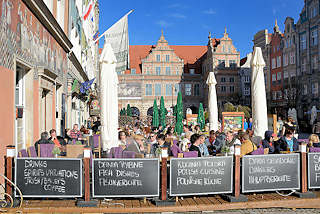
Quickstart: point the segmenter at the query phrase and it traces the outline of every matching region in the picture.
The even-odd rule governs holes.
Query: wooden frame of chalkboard
[[[320,153],[308,153],[308,158],[307,162],[308,168],[308,188],[311,189],[316,189],[320,188],[320,185],[312,185],[311,182],[311,173],[310,175],[311,171],[310,166],[311,162],[310,157],[312,155],[318,155],[319,157],[318,156],[319,162],[319,170],[315,170],[320,172]],[[320,178],[320,173],[319,175],[319,180]],[[313,171],[315,171],[314,169]]]
[[[170,196],[178,196],[197,195],[204,195],[217,194],[221,194],[232,193],[233,191],[233,183],[234,177],[233,179],[234,169],[234,161],[233,163],[234,157],[232,156],[218,156],[216,157],[205,157],[187,158],[171,158],[170,161],[170,193],[169,191]],[[214,192],[211,191],[198,193],[190,193],[192,192],[186,193],[181,193],[176,194],[172,193],[172,171],[173,167],[172,166],[171,161],[180,160],[190,160],[195,159],[193,160],[213,159],[217,159],[215,160],[226,158],[226,157],[232,160],[230,165],[231,169],[230,182],[230,190],[226,191],[222,191]]]
[[[160,190],[159,192],[160,184],[160,163],[159,158],[99,158],[95,159],[92,159],[92,197],[96,198],[101,197],[115,198],[116,197],[155,197],[159,196]],[[127,160],[132,161],[157,161],[158,170],[157,171],[157,183],[154,185],[157,185],[157,193],[155,194],[142,195],[138,194],[118,195],[96,195],[94,189],[95,191],[94,185],[95,179],[94,174],[95,176],[95,171],[94,162],[97,161],[101,161],[99,160],[107,161],[105,160],[116,161],[122,161],[120,160],[129,161]]]
[[[242,181],[242,190],[241,188],[242,193],[259,192],[263,192],[285,190],[296,190],[300,189],[301,182],[300,175],[301,172],[300,167],[301,166],[300,161],[300,154],[298,153],[293,153],[289,154],[276,154],[258,155],[247,155],[242,158],[242,173],[241,171],[242,177],[241,175]],[[244,160],[245,158],[256,157],[274,157],[272,156],[277,156],[281,157],[288,156],[296,156],[298,160],[297,169],[297,182],[298,186],[293,188],[281,188],[269,189],[247,190],[245,189],[244,178],[244,173],[245,175],[244,168]],[[271,183],[270,185],[272,185]]]
[[[80,186],[79,184],[80,194],[78,195],[61,195],[63,194],[57,195],[25,195],[22,191],[23,197],[41,198],[39,197],[52,198],[71,198],[82,197],[83,193],[82,190],[83,182],[82,184],[83,178],[83,174],[82,170],[83,166],[83,163],[81,158],[49,158],[39,157],[35,158],[27,157],[20,157],[15,159],[15,183],[17,186],[17,161],[20,160],[24,159],[37,160],[45,160],[64,161],[72,160],[75,161],[79,161],[80,167],[79,174]],[[17,194],[17,190],[15,190],[15,197],[21,197],[19,196],[21,195]]]

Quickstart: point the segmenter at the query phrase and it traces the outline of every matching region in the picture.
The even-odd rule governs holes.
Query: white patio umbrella
[[[111,46],[109,43],[105,43],[102,52],[100,59],[101,70],[100,73],[100,78],[101,112],[101,141],[103,150],[106,151],[112,147],[118,146],[118,78],[117,74],[115,70],[117,61]]]
[[[206,83],[209,87],[208,100],[209,121],[209,126],[210,130],[218,131],[218,110],[217,103],[216,86],[217,82],[215,77],[214,72],[209,72],[209,74]]]
[[[265,133],[268,129],[267,105],[266,100],[266,95],[264,75],[263,68],[264,70],[265,64],[260,46],[259,47],[255,47],[251,62],[252,73],[251,76],[251,83],[252,105],[252,111],[253,125],[254,137],[259,137],[263,138]]]
[[[316,118],[317,114],[317,109],[314,105],[311,110],[310,125],[314,125],[313,124]]]

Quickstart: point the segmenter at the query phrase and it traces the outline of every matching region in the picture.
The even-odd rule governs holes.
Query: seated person
[[[275,142],[275,153],[279,153],[282,151],[289,151],[291,152],[300,150],[299,149],[299,145],[297,139],[293,136],[294,134],[294,130],[291,128],[287,128],[285,131],[284,137],[283,135],[279,140]]]
[[[127,141],[127,136],[125,132],[124,131],[120,131],[119,130],[118,135],[119,144],[122,144],[127,145],[128,144]]]
[[[234,153],[234,146],[235,144],[240,145],[241,145],[241,143],[234,135],[232,131],[227,131],[226,137],[225,146],[229,147],[230,151],[228,154],[229,155],[233,155]]]
[[[207,146],[205,142],[206,139],[204,135],[200,135],[200,143],[199,148],[202,156],[209,156],[209,152]]]
[[[152,143],[151,154],[155,156],[159,155],[157,153],[157,149],[160,148],[167,148],[168,150],[168,155],[171,155],[170,146],[171,148],[171,143],[165,141],[165,135],[163,134],[158,134],[157,137],[157,143],[153,144]]]
[[[255,150],[257,149],[257,147],[250,139],[250,138],[249,134],[245,133],[243,133],[238,137],[240,137],[241,147],[241,152],[240,157],[244,157],[242,156],[249,154]]]
[[[66,142],[63,137],[59,136],[58,137],[55,129],[52,129],[49,131],[50,137],[48,140],[52,141],[55,145],[56,146],[60,148],[61,148],[66,145]]]
[[[214,130],[211,130],[209,133],[209,138],[207,138],[205,142],[208,149],[208,151],[210,155],[214,155],[216,152],[216,146],[214,145],[216,140],[216,135]]]
[[[272,131],[266,131],[265,133],[265,137],[262,141],[262,144],[263,148],[268,148],[269,150],[269,154],[273,154],[275,152],[274,141],[275,136],[276,138],[276,133],[275,135]]]
[[[145,154],[146,152],[146,151],[143,140],[145,138],[141,135],[136,135],[135,134],[134,139],[129,145],[128,143],[126,148],[125,151],[133,151],[138,154]]]
[[[80,140],[82,139],[82,135],[80,131],[78,129],[78,124],[74,124],[73,128],[74,129],[70,130],[70,134],[69,135],[72,140]]]
[[[189,149],[189,151],[197,151],[198,153],[198,157],[201,157],[202,155],[199,147],[201,143],[200,136],[199,134],[193,134],[191,137],[190,142],[191,140],[191,145]]]
[[[308,146],[311,147],[320,147],[319,136],[315,134],[311,134],[309,137],[309,142]]]
[[[42,144],[52,144],[54,143],[50,140],[48,140],[48,132],[42,132],[41,135],[41,139],[36,142],[35,143],[35,148],[37,155],[39,155],[38,152],[38,148],[39,146],[37,145]]]

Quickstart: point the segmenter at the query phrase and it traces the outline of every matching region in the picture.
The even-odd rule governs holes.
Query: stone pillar
[[[68,78],[67,81],[67,86],[68,90],[67,93],[66,106],[67,122],[67,126],[65,127],[69,128],[72,128],[72,90],[71,90],[72,88],[73,80],[72,78]]]

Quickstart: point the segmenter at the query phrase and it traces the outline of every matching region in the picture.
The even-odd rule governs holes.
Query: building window
[[[200,88],[199,84],[194,84],[194,96],[199,96],[200,94]]]
[[[250,88],[249,87],[245,87],[244,90],[244,94],[245,96],[249,96],[250,94]]]
[[[161,84],[155,84],[155,96],[161,96]]]
[[[276,74],[272,74],[272,82],[275,82],[276,80]]]
[[[276,59],[274,58],[272,58],[272,69],[275,69],[276,67]]]
[[[192,88],[191,89],[191,84],[185,84],[185,95],[187,96],[191,96],[191,92]]]
[[[303,58],[302,61],[301,66],[301,70],[302,72],[306,72],[306,58]]]
[[[281,67],[281,56],[278,56],[277,59],[277,68]]]
[[[231,53],[231,45],[228,45],[228,52]]]
[[[156,55],[156,61],[159,62],[160,62],[160,55]]]
[[[161,67],[156,67],[156,75],[160,75],[161,73]]]
[[[189,69],[189,74],[193,74],[191,75],[195,74],[195,69]]]
[[[277,94],[274,90],[272,93],[272,99],[275,100],[277,99]]]
[[[311,68],[313,69],[317,69],[318,67],[318,63],[317,56],[312,56],[311,61]]]
[[[148,96],[152,96],[152,84],[146,84],[146,91],[145,95]]]
[[[295,64],[295,52],[290,52],[290,64]]]
[[[302,50],[306,49],[306,33],[304,33],[300,35],[300,49]]]
[[[296,75],[296,72],[294,70],[290,72],[290,76],[293,77],[297,76]]]
[[[166,84],[166,96],[172,96],[172,84]]]
[[[226,82],[226,78],[225,77],[221,77],[221,82]]]
[[[236,67],[236,61],[234,60],[229,60],[229,67]]]
[[[312,30],[311,33],[311,45],[314,46],[318,44],[318,37],[317,28],[316,28]]]
[[[166,55],[166,62],[169,62],[170,60],[170,55]]]
[[[303,87],[303,95],[307,95],[308,93],[308,88],[307,84],[304,84]]]
[[[166,75],[171,75],[171,71],[170,67],[166,67]]]
[[[225,67],[225,60],[218,60],[218,66],[221,67]]]
[[[277,99],[282,99],[282,91],[278,91],[277,94]]]
[[[235,89],[234,86],[230,86],[230,92],[233,93],[234,93]]]
[[[229,80],[230,82],[234,82],[234,77],[230,77]]]
[[[313,6],[312,5],[309,9],[310,18],[313,18],[317,16],[317,7]]]
[[[287,100],[288,98],[288,89],[284,89],[284,91],[283,98]]]
[[[287,66],[289,61],[289,59],[288,54],[284,54],[283,61],[283,66]]]
[[[277,75],[277,80],[280,81],[281,81],[281,72],[278,72]]]
[[[132,68],[131,70],[131,74],[136,74],[136,69]]]
[[[317,83],[312,83],[312,94],[317,95],[318,93],[318,83],[316,82]]]
[[[287,79],[288,77],[288,71],[284,71],[284,79]]]
[[[250,81],[250,76],[245,76],[244,79],[245,83],[249,83]]]
[[[226,92],[226,86],[221,86],[221,92]]]
[[[174,87],[175,92],[174,90],[174,95],[178,95],[178,93],[180,90],[180,85],[178,84],[176,84],[174,85],[175,89]]]

